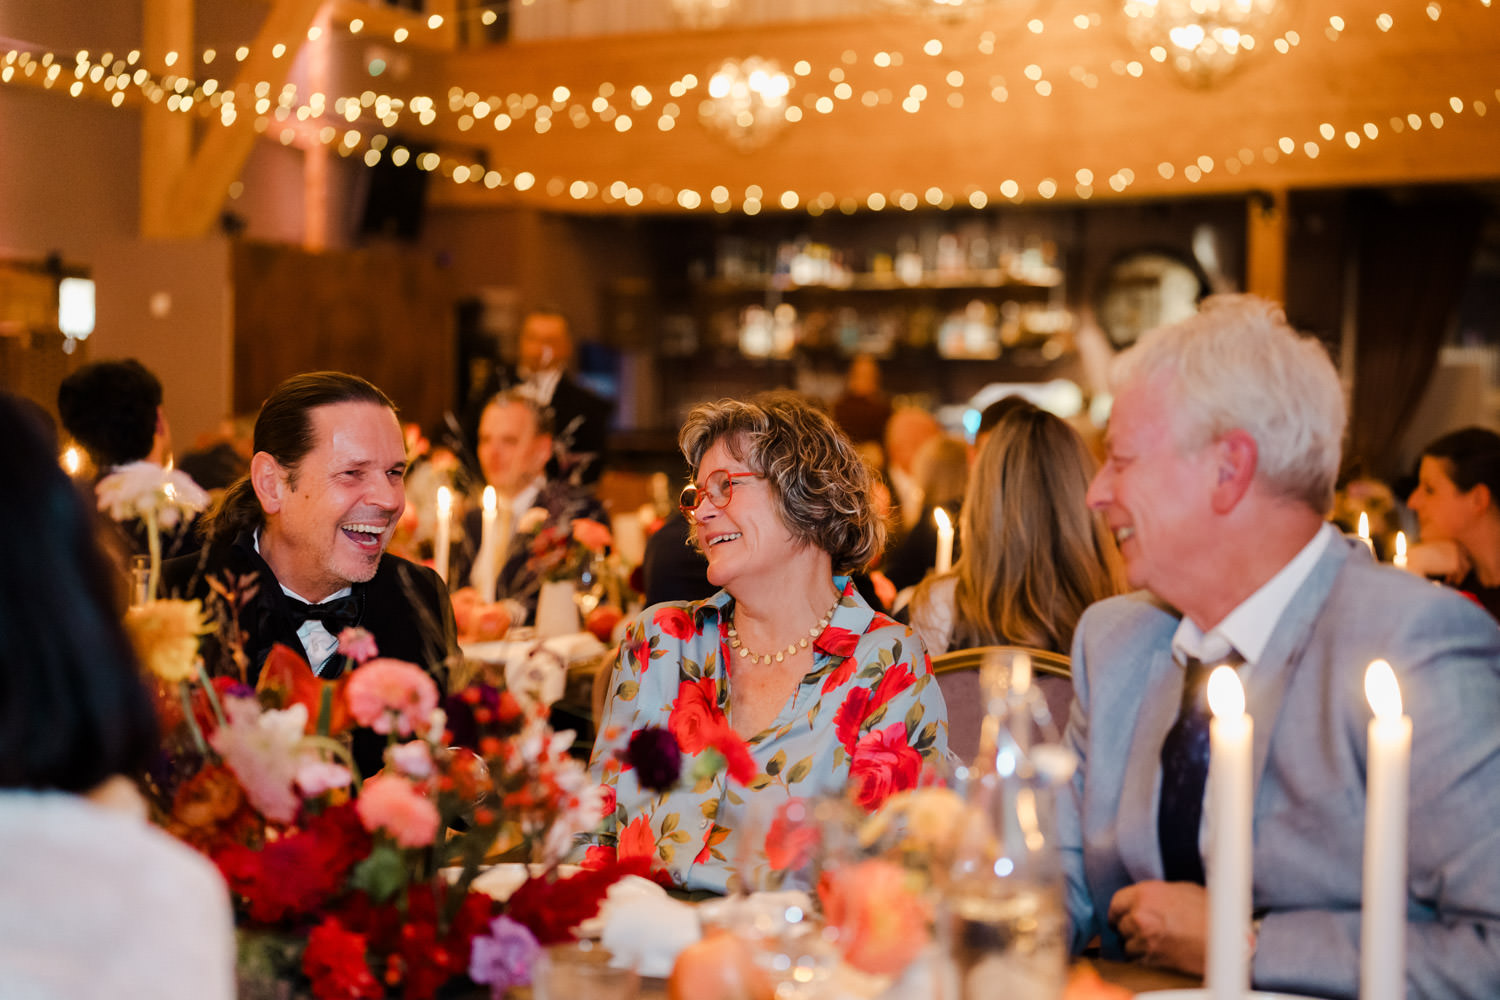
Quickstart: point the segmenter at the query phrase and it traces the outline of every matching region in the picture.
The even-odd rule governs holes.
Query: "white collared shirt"
[[[1179,662],[1192,655],[1204,663],[1213,663],[1223,659],[1233,649],[1245,659],[1245,665],[1239,669],[1242,679],[1260,658],[1286,608],[1332,540],[1339,534],[1333,525],[1325,523],[1304,547],[1270,579],[1205,634],[1196,623],[1186,616],[1182,618],[1172,640],[1172,653]]]
[[[315,674],[321,676],[328,663],[338,651],[338,640],[320,620],[308,618],[297,630],[297,634],[307,654],[309,664]],[[320,602],[310,601],[277,580],[278,584],[285,595],[312,606]],[[323,598],[324,602],[352,594],[352,586],[347,586]],[[258,528],[254,535],[255,552],[260,553],[259,537],[260,533]]]
[[[562,368],[553,368],[540,372],[527,373],[523,385],[523,389],[539,406],[546,407],[550,405],[562,375]]]

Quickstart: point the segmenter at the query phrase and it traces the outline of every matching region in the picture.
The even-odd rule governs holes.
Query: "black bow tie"
[[[337,636],[343,629],[358,626],[363,608],[358,593],[352,593],[341,597],[332,599],[319,604],[310,605],[294,598],[285,596],[294,628],[298,628],[308,620],[318,620],[332,635]]]

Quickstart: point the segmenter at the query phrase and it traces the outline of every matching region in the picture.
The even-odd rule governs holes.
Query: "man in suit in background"
[[[241,634],[245,681],[253,686],[273,645],[281,643],[302,654],[317,675],[334,678],[343,670],[344,658],[337,651],[339,632],[359,626],[373,634],[381,656],[413,662],[434,674],[441,689],[457,646],[452,605],[437,573],[384,552],[405,506],[406,447],[393,402],[363,378],[338,372],[315,372],[294,376],[281,383],[266,400],[256,420],[250,472],[230,486],[209,519],[206,544],[199,553],[168,561],[162,577],[168,593],[215,602],[209,579],[223,581],[241,602],[234,616]],[[238,676],[240,667],[216,634],[204,640],[205,659],[211,673]],[[364,733],[356,735],[355,759],[366,776],[379,767],[382,741]]]
[[[551,529],[559,538],[569,537],[574,519],[584,518],[609,523],[603,507],[585,487],[547,476],[549,459],[554,455],[555,441],[550,411],[538,404],[532,395],[518,387],[498,393],[484,407],[479,422],[477,454],[486,484],[495,488],[497,501],[495,553],[488,562],[481,550],[483,511],[476,506],[465,515],[465,542],[453,578],[474,585],[483,599],[490,597],[484,574],[494,575],[493,599],[506,605],[511,625],[528,625],[534,616],[542,578],[533,563],[532,547],[541,532]],[[526,514],[535,508],[546,513],[537,524],[526,524]]]
[[[1472,602],[1372,561],[1366,550],[1325,522],[1339,463],[1346,408],[1337,375],[1322,345],[1295,334],[1276,305],[1247,295],[1207,299],[1198,315],[1147,335],[1116,360],[1107,458],[1090,488],[1090,504],[1104,513],[1118,540],[1132,585],[1148,591],[1099,602],[1082,616],[1073,647],[1075,701],[1066,736],[1082,763],[1058,808],[1074,951],[1098,937],[1106,958],[1130,957],[1196,974],[1204,971],[1207,906],[1202,848],[1203,779],[1208,756],[1199,664],[1237,663],[1254,726],[1253,982],[1257,988],[1353,998],[1358,991],[1368,709],[1363,692],[1364,669],[1375,658],[1387,658],[1397,673],[1413,727],[1410,815],[1425,818],[1410,826],[1406,994],[1412,997],[1500,996],[1500,629]]]
[[[477,451],[479,417],[483,408],[496,393],[511,388],[525,393],[549,413],[556,448],[549,460],[548,471],[551,477],[590,485],[598,480],[604,465],[611,402],[599,396],[576,380],[569,369],[574,357],[574,343],[567,318],[556,309],[540,308],[528,311],[522,319],[516,366],[498,365],[469,408],[464,429]]]

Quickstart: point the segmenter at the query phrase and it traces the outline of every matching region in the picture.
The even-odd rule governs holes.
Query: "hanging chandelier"
[[[776,62],[757,57],[741,60],[728,59],[714,70],[708,82],[708,96],[699,105],[700,119],[706,127],[721,134],[744,152],[763,146],[786,122],[787,97],[792,83],[791,77],[781,71]]]
[[[684,27],[693,30],[711,29],[722,26],[731,16],[736,0],[671,0],[672,7],[679,23]]]
[[[1269,43],[1274,24],[1285,5],[1285,0],[1123,0],[1126,29],[1131,42],[1157,62],[1167,63],[1183,80],[1194,86],[1210,87],[1238,68],[1258,44]]]

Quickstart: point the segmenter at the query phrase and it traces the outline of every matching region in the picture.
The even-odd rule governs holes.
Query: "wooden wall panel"
[[[407,247],[383,246],[359,251],[311,253],[280,245],[241,243],[234,253],[234,411],[255,411],[268,393],[284,378],[299,372],[334,368],[367,377],[394,399],[405,418],[430,427],[452,403],[454,347],[451,295],[441,271],[424,255]]]

